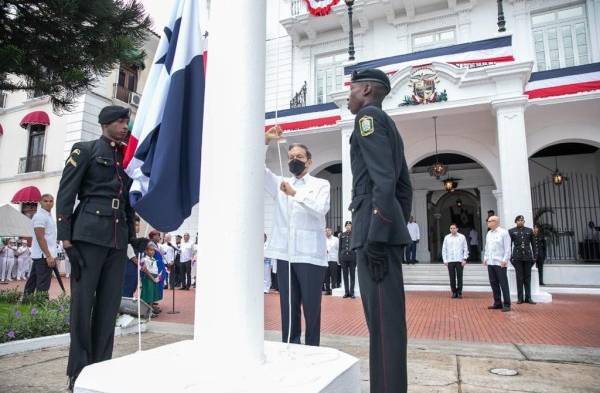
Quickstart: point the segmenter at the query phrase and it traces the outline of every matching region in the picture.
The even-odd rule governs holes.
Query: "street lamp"
[[[353,33],[353,10],[354,0],[345,0],[345,2],[348,8],[349,28],[349,42],[348,53],[349,57],[348,60],[350,61],[354,61],[355,59],[355,53]]]
[[[443,186],[446,191],[449,192],[453,192],[458,186],[458,181],[459,179],[448,177],[448,178],[442,181]]]

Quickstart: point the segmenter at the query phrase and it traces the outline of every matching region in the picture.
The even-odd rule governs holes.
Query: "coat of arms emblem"
[[[409,86],[412,90],[412,96],[405,96],[404,101],[400,106],[426,104],[436,102],[447,101],[447,94],[445,90],[440,93],[437,91],[436,86],[439,82],[439,78],[436,72],[432,68],[426,67],[421,67],[413,71],[410,77],[410,81]]]

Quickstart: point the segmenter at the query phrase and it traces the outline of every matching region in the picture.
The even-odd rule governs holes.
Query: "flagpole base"
[[[207,392],[216,393],[251,392],[272,393],[360,393],[360,369],[358,359],[335,349],[273,342],[264,341],[265,361],[261,364],[254,364],[218,367],[208,354],[204,353],[195,341],[187,340],[145,351],[140,352],[85,367],[77,380],[74,393],[115,393],[119,392],[140,393],[167,391],[171,393]],[[223,343],[223,351],[231,353],[232,362],[235,362],[235,348],[228,347],[227,343]],[[177,375],[181,378],[164,378],[165,375]],[[157,365],[160,365],[160,373],[155,373]]]

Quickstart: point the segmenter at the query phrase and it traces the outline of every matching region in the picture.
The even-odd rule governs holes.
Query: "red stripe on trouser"
[[[383,301],[382,288],[381,283],[378,283],[379,307],[379,319],[381,334],[381,351],[383,374],[383,383],[384,393],[387,393],[387,372],[386,368],[385,345],[385,334],[383,317],[384,313]]]

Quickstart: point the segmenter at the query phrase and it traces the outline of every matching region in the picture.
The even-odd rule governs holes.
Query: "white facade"
[[[470,223],[484,236],[486,212],[493,209],[500,215],[504,226],[511,227],[515,215],[523,214],[530,225],[539,203],[532,191],[541,182],[548,181],[556,163],[555,157],[531,157],[547,148],[561,143],[581,143],[594,148],[585,154],[575,151],[557,158],[562,173],[597,177],[600,167],[600,35],[600,0],[573,1],[561,0],[503,0],[506,32],[497,33],[497,2],[493,0],[355,0],[353,25],[356,60],[340,62],[348,50],[348,16],[343,0],[328,16],[314,17],[307,13],[303,0],[267,0],[266,82],[265,101],[267,126],[277,123],[285,127],[287,143],[298,142],[306,144],[313,154],[313,175],[328,178],[337,194],[332,196],[332,213],[328,223],[336,229],[351,217],[346,208],[350,203],[352,177],[350,172],[348,140],[353,128],[353,116],[344,108],[351,70],[374,66],[386,71],[391,79],[392,91],[384,103],[384,109],[394,119],[403,138],[414,190],[413,214],[422,229],[417,258],[421,261],[435,260],[439,241],[450,219],[446,211],[460,199],[470,210]],[[100,107],[112,102],[112,85],[116,79],[116,73],[103,79],[95,90],[80,98],[76,111],[62,116],[52,114],[48,103],[11,94],[6,108],[0,112],[4,135],[0,137],[0,203],[5,203],[23,186],[35,184],[43,191],[55,193],[66,152],[75,141],[95,138],[99,133],[96,117]],[[18,160],[26,154],[27,133],[17,125],[27,111],[43,109],[51,115],[51,124],[47,127],[45,172],[17,175]],[[451,176],[460,179],[457,193],[445,193],[439,181],[430,176],[419,162],[435,155],[433,116],[437,118],[438,149],[440,154],[454,154],[470,159],[469,163],[449,165]],[[447,93],[447,101],[402,106],[406,96],[411,96],[410,80],[416,66],[427,64],[437,76],[436,91]],[[290,109],[290,101],[305,83],[306,87],[306,107]],[[178,232],[197,233],[197,206]],[[276,151],[271,147],[267,153],[267,165],[277,174],[279,167]],[[600,223],[600,206],[592,204],[581,221],[591,218]],[[265,197],[265,233],[270,231],[271,201]],[[341,164],[341,174],[326,171]],[[142,71],[137,91],[142,92],[144,75]],[[468,61],[485,60],[470,69]]]

